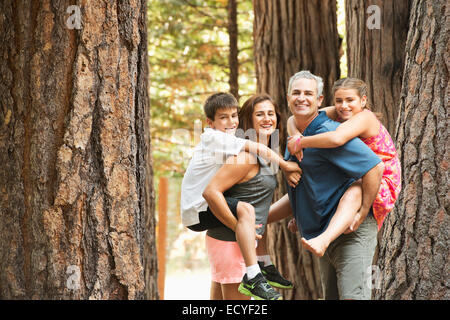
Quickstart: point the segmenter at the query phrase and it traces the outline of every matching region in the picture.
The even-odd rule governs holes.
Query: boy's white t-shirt
[[[182,181],[181,192],[181,216],[183,225],[188,226],[194,225],[200,223],[198,213],[207,209],[208,205],[202,194],[204,190],[212,178],[225,162],[227,157],[231,155],[237,155],[244,147],[247,140],[235,136],[221,131],[209,128],[205,128],[204,132],[200,135],[200,143],[195,147],[192,159],[189,164]]]

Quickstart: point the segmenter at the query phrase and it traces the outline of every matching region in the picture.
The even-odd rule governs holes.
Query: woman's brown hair
[[[280,142],[282,142],[285,138],[284,125],[284,120],[275,101],[268,94],[262,93],[260,94],[255,94],[245,101],[241,108],[239,112],[239,129],[242,129],[244,133],[249,129],[253,129],[253,122],[252,118],[255,106],[259,103],[266,101],[268,101],[273,104],[277,119],[277,124],[276,129],[278,129],[278,142],[271,141],[272,135],[268,143],[269,147],[274,143],[278,143],[277,146],[280,146]]]

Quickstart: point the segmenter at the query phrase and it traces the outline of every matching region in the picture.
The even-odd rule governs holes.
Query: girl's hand
[[[296,153],[294,154],[300,163],[302,161],[303,157],[303,149],[301,149]]]
[[[300,163],[303,157],[303,150],[300,146],[300,141],[303,136],[300,134],[296,134],[296,135],[288,137],[288,144],[287,146],[290,153],[290,154],[295,155],[297,159],[298,159]]]

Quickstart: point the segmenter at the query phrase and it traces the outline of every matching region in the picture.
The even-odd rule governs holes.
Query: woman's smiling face
[[[265,100],[256,104],[254,107],[253,114],[252,113],[253,126],[258,136],[262,135],[268,137],[276,130],[277,124],[277,117],[275,107],[269,100]]]

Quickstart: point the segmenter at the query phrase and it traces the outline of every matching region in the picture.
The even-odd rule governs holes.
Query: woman
[[[256,232],[263,235],[265,228],[269,209],[277,183],[274,173],[263,159],[253,154],[243,151],[239,155],[230,157],[209,183],[203,194],[213,212],[229,209],[224,196],[233,197],[240,201],[245,202],[253,206],[257,225],[263,225]],[[257,299],[259,298],[259,292],[270,293],[268,299],[281,300],[281,296],[271,287],[260,273],[252,279],[247,279],[245,264],[240,250],[237,244],[234,232],[226,227],[220,227],[209,229],[206,236],[206,246],[211,267],[212,278],[211,291],[211,300],[248,299],[250,295]],[[245,132],[245,136],[256,139],[257,142],[270,146],[272,141],[278,145],[280,135],[281,117],[274,102],[268,95],[260,94],[251,97],[244,104],[239,114],[239,128]],[[249,287],[255,287],[254,291]]]

